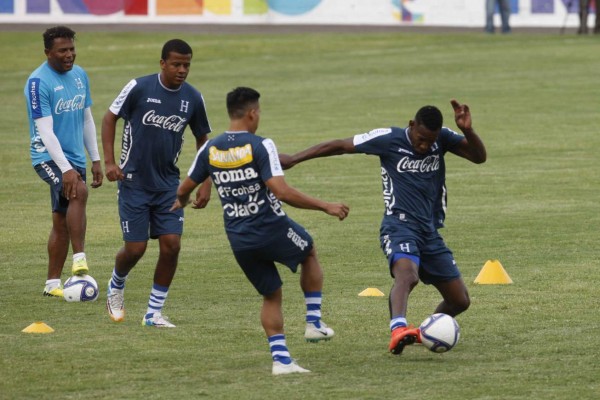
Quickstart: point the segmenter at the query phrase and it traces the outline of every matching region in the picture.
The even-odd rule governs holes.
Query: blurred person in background
[[[494,20],[494,15],[496,6],[498,6],[501,18],[501,32],[506,34],[512,32],[509,24],[510,12],[510,0],[486,0],[486,24],[485,31],[488,33],[495,33]]]
[[[588,19],[590,7],[591,0],[579,0],[579,16],[580,26],[579,24],[578,34],[588,34]],[[596,6],[595,25],[593,32],[595,34],[600,34],[600,15],[598,12],[598,2],[596,2]],[[568,12],[570,9],[570,2],[567,8]]]

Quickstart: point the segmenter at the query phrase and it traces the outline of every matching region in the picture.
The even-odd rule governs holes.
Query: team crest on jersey
[[[230,148],[226,150],[220,150],[214,146],[209,148],[209,161],[210,165],[220,168],[236,168],[249,163],[253,161],[252,147],[249,143],[244,146]]]
[[[75,77],[75,82],[77,89],[84,89],[85,87],[81,79],[82,78],[77,77],[76,79]]]

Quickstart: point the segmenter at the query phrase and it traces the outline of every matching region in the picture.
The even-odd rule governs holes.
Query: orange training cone
[[[514,282],[512,280],[498,260],[488,260],[484,265],[482,269],[476,278],[474,282],[478,284],[511,284]]]

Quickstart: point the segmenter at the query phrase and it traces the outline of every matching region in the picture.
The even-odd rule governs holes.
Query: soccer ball
[[[422,344],[430,350],[437,353],[442,353],[450,350],[456,345],[460,337],[460,327],[454,318],[446,314],[440,313],[436,313],[426,318],[420,326],[420,332]]]
[[[73,276],[67,279],[63,289],[64,299],[68,302],[84,302],[95,301],[98,297],[99,293],[98,284],[92,276],[88,275],[83,275],[81,276]]]

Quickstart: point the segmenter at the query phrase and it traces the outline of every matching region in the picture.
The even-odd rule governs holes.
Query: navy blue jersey
[[[199,151],[188,173],[189,177],[197,183],[202,182],[210,175],[217,190],[222,204],[225,229],[233,250],[251,249],[261,247],[284,234],[288,235],[289,222],[280,202],[270,191],[264,183],[274,176],[284,176],[276,147],[273,141],[247,132],[226,132],[206,143]],[[299,236],[296,240],[302,240]]]
[[[444,154],[455,146],[462,140],[463,136],[447,128],[442,128],[438,138],[428,153],[422,155],[415,152],[408,136],[408,128],[391,127],[373,130],[367,133],[356,135],[353,140],[356,152],[361,153],[376,155],[380,158],[385,209],[382,226],[389,222],[394,224],[397,220],[416,224],[422,231],[431,232],[443,224],[445,199],[445,171]]]
[[[186,82],[175,90],[166,88],[160,81],[160,75],[154,74],[129,81],[110,107],[110,111],[125,120],[119,165],[123,172],[126,181],[135,186],[150,190],[160,191],[177,187],[179,183],[179,170],[176,164],[183,145],[185,127],[189,125],[194,135],[198,138],[211,132],[202,95]]]

